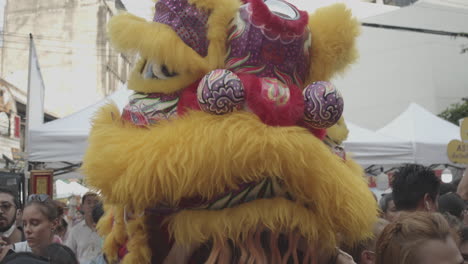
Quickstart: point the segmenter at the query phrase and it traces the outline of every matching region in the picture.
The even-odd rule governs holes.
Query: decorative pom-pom
[[[330,127],[338,122],[343,112],[344,106],[344,102],[340,92],[336,89],[334,85],[329,82],[319,81],[307,86],[303,91],[304,99],[304,120],[307,125],[311,127],[321,129]]]
[[[220,69],[216,69],[205,75],[199,84],[197,91],[197,97],[200,108],[206,112],[219,115],[228,113],[242,109],[245,101],[243,84],[237,75],[228,70]]]

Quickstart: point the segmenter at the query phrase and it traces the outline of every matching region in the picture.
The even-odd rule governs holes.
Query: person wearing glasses
[[[31,252],[36,255],[43,257],[47,255],[47,247],[53,243],[54,234],[58,224],[58,211],[56,205],[48,195],[42,194],[33,194],[28,197],[27,202],[23,210],[23,225],[26,241],[16,243],[12,245],[5,246],[1,249],[0,258],[1,260],[9,251],[18,252]]]
[[[18,214],[20,210],[20,204],[16,195],[12,190],[0,186],[0,245],[4,245],[17,243],[25,240],[23,232],[18,228],[16,223]]]

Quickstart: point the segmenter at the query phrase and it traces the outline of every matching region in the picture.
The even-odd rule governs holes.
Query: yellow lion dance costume
[[[95,117],[83,166],[89,184],[100,190],[104,198],[106,214],[97,227],[105,238],[104,251],[109,262],[136,263],[327,263],[339,243],[351,244],[368,236],[377,214],[376,205],[357,164],[331,150],[323,141],[327,129],[339,120],[343,107],[343,101],[339,93],[328,81],[356,59],[355,39],[359,33],[359,24],[341,4],[319,9],[312,16],[281,0],[158,0],[156,4],[154,20],[150,22],[126,13],[113,17],[109,24],[109,35],[114,46],[121,51],[138,53],[140,57],[127,85],[135,92],[122,112],[114,105],[103,106]]]

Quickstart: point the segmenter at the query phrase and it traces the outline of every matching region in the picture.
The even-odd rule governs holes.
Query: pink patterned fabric
[[[122,119],[138,126],[142,126],[143,127],[152,125],[164,120],[170,119],[177,116],[177,106],[179,99],[179,94],[177,93],[172,94],[152,93],[148,94],[140,93],[136,93],[129,97],[129,104],[124,107],[122,115]]]
[[[308,19],[305,13],[297,10],[298,18],[294,19],[284,19],[269,11],[262,0],[251,0],[250,3],[241,7],[237,16],[232,23],[228,38],[228,55],[226,61],[226,68],[238,74],[246,73],[255,75],[259,77],[268,77],[278,79],[287,85],[293,84],[302,88],[310,64],[309,55],[309,50],[311,42],[311,35],[306,26]],[[280,29],[268,23],[279,24],[283,23],[283,27]],[[296,8],[290,4],[291,9]],[[251,7],[255,2],[255,8]]]
[[[194,6],[188,3],[188,0],[159,0],[156,4],[156,12],[153,21],[167,25],[171,27],[184,42],[199,54],[204,57],[207,55],[209,42],[207,38],[207,24],[209,13]]]

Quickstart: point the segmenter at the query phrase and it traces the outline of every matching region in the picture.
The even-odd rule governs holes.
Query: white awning
[[[87,141],[91,127],[91,123],[93,116],[99,108],[107,103],[114,102],[121,109],[127,104],[129,96],[132,92],[125,87],[121,87],[118,91],[104,99],[80,111],[66,117],[52,121],[31,129],[30,146],[30,150],[28,154],[29,161],[44,162],[66,162],[77,163],[81,162],[88,145]]]
[[[390,136],[382,135],[373,131],[360,127],[347,121],[347,126],[350,132],[348,138],[344,143],[345,150],[347,151],[352,158],[362,166],[366,167],[372,165],[395,165],[405,163],[410,163],[414,160],[412,143],[410,141],[398,139]]]
[[[412,102],[407,109],[387,125],[377,131],[380,134],[412,142],[414,151],[414,162],[425,165],[438,164],[444,164],[451,163],[448,158],[447,153],[447,145],[451,140],[460,138],[460,131],[459,127],[436,116],[422,107]]]

